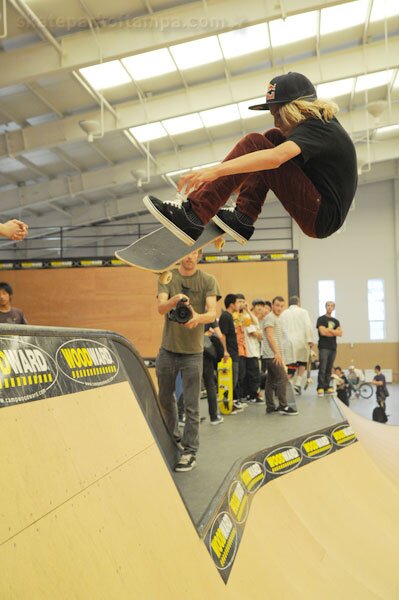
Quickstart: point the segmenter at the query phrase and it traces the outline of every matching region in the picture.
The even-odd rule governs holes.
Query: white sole
[[[223,220],[221,220],[216,214],[212,219],[215,224],[228,234],[236,241],[242,245],[246,244],[248,240],[239,234],[233,229],[226,225]]]
[[[177,227],[170,221],[160,212],[156,209],[148,195],[143,198],[143,203],[151,214],[163,225],[188,246],[192,246],[197,242],[194,240]]]

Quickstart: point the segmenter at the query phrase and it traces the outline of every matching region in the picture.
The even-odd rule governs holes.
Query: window
[[[370,340],[381,340],[385,339],[385,304],[384,279],[368,279],[368,308],[369,330]]]
[[[319,307],[319,315],[324,315],[326,311],[325,305],[327,301],[332,301],[335,303],[335,280],[320,280],[318,283]]]

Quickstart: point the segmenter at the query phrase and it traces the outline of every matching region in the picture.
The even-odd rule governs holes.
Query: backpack
[[[388,419],[388,418],[383,407],[379,406],[378,406],[373,409],[372,417],[373,421],[379,422],[382,423],[386,423]]]
[[[216,365],[224,356],[224,348],[222,343],[220,339],[216,335],[212,334],[211,336],[204,336],[204,353],[210,357]]]

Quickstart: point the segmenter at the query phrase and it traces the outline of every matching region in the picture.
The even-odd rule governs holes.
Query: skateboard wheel
[[[216,239],[214,243],[216,250],[222,250],[225,244],[225,242],[224,238],[220,237],[221,238]]]
[[[169,271],[166,272],[161,274],[159,278],[161,284],[169,284],[171,281],[173,276],[171,272]]]

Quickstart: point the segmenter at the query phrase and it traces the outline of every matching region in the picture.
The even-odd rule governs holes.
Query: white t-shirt
[[[292,346],[293,362],[306,362],[308,358],[309,347],[309,343],[314,342],[312,326],[308,312],[304,309],[296,305],[292,305],[282,313],[280,317],[281,325],[285,336],[290,342]]]

